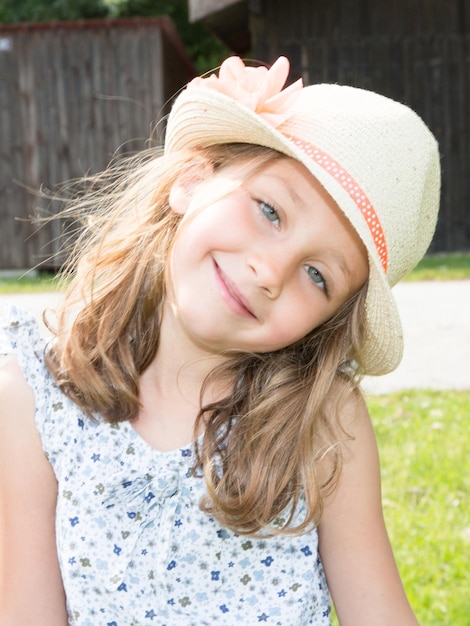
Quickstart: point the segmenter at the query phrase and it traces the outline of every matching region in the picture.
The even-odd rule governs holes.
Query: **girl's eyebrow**
[[[353,273],[344,255],[340,251],[336,251],[332,250],[330,253],[331,257],[336,264],[343,275],[344,276],[349,287],[353,286],[354,278]]]
[[[300,206],[304,209],[307,205],[303,199],[289,183],[288,179],[281,175],[277,174],[264,173],[264,176],[273,180],[277,183],[281,183],[283,188],[286,192],[293,204]]]

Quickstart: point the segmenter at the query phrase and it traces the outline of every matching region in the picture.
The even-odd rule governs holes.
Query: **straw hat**
[[[268,70],[263,67],[246,67],[238,57],[231,57],[221,66],[218,77],[196,78],[177,98],[169,115],[164,152],[223,143],[251,143],[273,148],[301,162],[323,185],[349,220],[363,241],[368,253],[370,270],[366,307],[366,327],[364,351],[364,373],[375,375],[388,373],[398,366],[403,352],[402,328],[391,288],[418,263],[429,246],[435,229],[440,195],[440,171],[438,147],[435,138],[418,115],[406,106],[373,92],[335,84],[318,84],[302,88],[300,80],[282,91],[289,69],[288,60],[282,57]]]

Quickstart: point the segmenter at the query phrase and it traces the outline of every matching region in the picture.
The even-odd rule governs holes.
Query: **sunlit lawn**
[[[384,508],[392,541],[409,597],[423,626],[469,626],[470,622],[470,390],[465,392],[447,391],[415,391],[371,398],[369,404],[376,430],[382,459]]]
[[[410,274],[404,280],[449,280],[470,279],[470,254],[461,254],[443,255],[438,254],[426,256]]]
[[[57,278],[52,274],[48,272],[40,273],[36,274],[27,274],[17,277],[0,277],[0,294],[17,293],[37,293],[57,290]]]
[[[451,255],[432,255],[424,258],[405,280],[449,280],[470,279],[470,254],[453,254]],[[0,273],[0,293],[37,292],[55,290],[57,289],[57,281],[52,274],[38,272],[37,274],[27,273],[18,278],[2,278]]]
[[[379,396],[371,396],[368,400],[378,439],[382,462],[384,508],[390,535],[397,560],[408,595],[422,626],[470,626],[470,391],[415,391]],[[407,280],[447,280],[470,279],[470,255],[427,256]],[[47,291],[57,289],[57,282],[49,273],[35,277],[27,276],[17,279],[0,279],[0,293]]]
[[[469,626],[470,622],[470,391],[414,391],[369,397],[368,402],[377,435],[382,465],[384,510],[394,551],[409,599],[422,626]]]

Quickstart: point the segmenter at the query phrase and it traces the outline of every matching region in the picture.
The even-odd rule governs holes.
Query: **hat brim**
[[[399,313],[388,281],[375,248],[371,234],[363,216],[352,199],[342,186],[326,171],[279,131],[257,114],[225,95],[208,89],[193,87],[182,92],[177,99],[172,109],[168,120],[165,142],[165,154],[192,148],[201,148],[216,144],[243,143],[262,145],[280,152],[301,162],[319,181],[354,227],[367,249],[369,261],[369,280],[366,300],[364,344],[361,357],[363,374],[380,375],[393,371],[401,361],[403,350],[403,334]]]

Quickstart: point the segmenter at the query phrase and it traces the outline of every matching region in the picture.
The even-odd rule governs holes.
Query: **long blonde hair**
[[[193,471],[204,473],[208,491],[200,506],[228,527],[241,534],[302,532],[319,523],[324,497],[334,489],[341,469],[340,440],[347,436],[339,421],[343,399],[356,391],[354,368],[349,367],[353,357],[359,364],[365,287],[331,318],[303,339],[279,351],[262,354],[233,354],[209,375],[208,381],[230,381],[233,390],[225,397],[200,409],[195,426],[204,430],[203,442],[196,444],[197,462]],[[71,279],[53,331],[56,336],[47,354],[47,363],[61,389],[87,413],[113,423],[136,418],[139,410],[139,378],[157,354],[159,340],[160,310],[166,295],[167,260],[181,217],[170,209],[168,200],[171,187],[182,168],[200,158],[217,169],[239,158],[252,159],[255,168],[284,156],[265,147],[242,145],[217,146],[169,160],[149,152],[86,182],[90,189],[66,210],[86,223],[65,268],[65,277]],[[301,498],[307,506],[304,518],[292,523]]]

